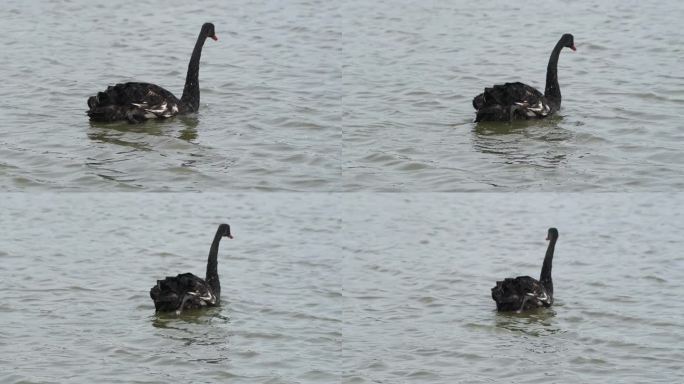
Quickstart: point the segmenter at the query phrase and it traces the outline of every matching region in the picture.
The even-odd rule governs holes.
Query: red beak
[[[209,37],[211,38],[215,41],[219,40],[217,39],[219,38],[215,35],[213,35]]]
[[[570,47],[573,51],[576,51],[576,48],[574,44]]]

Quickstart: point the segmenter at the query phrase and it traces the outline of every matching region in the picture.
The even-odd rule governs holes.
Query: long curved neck
[[[216,233],[210,249],[207,265],[206,274],[205,280],[211,289],[213,294],[218,298],[220,298],[220,285],[217,267],[217,259],[220,240],[221,242],[222,234],[220,230]]]
[[[194,48],[189,64],[183,93],[180,101],[188,110],[188,112],[195,112],[198,110],[200,101],[200,94],[198,77],[201,52],[206,38],[203,31],[201,31]]]
[[[564,45],[559,41],[554,48],[549,59],[547,70],[546,79],[545,96],[555,109],[559,109],[561,104],[561,96],[560,87],[558,82],[557,67],[559,55]]]
[[[540,282],[549,293],[553,293],[553,286],[551,273],[552,271],[552,261],[554,253],[555,245],[557,238],[551,238],[546,253],[543,263],[540,278]]]

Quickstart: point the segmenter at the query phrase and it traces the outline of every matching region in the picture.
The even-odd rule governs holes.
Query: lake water
[[[359,1],[160,2],[58,0],[42,2],[7,0],[0,9],[0,234],[0,383],[164,383],[168,382],[289,384],[300,383],[684,383],[683,257],[684,139],[679,114],[684,107],[682,1],[577,1],[573,2]],[[214,22],[219,40],[205,42],[200,69],[201,106],[198,114],[137,125],[90,123],[85,114],[87,98],[113,84],[128,81],[152,82],[180,96],[195,39],[203,22]],[[475,124],[471,98],[493,84],[519,80],[543,90],[548,55],[562,33],[573,33],[578,52],[562,51],[558,71],[564,101],[559,115],[542,121]],[[184,272],[204,275],[208,250],[218,223],[230,222],[235,239],[222,241],[219,259],[223,298],[221,307],[178,315],[156,315],[148,292],[158,279]],[[553,271],[556,301],[552,308],[520,314],[497,314],[489,290],[500,278],[539,274],[550,225],[560,230]]]
[[[345,383],[671,383],[684,381],[684,319],[684,305],[679,298],[684,288],[684,258],[682,251],[684,196],[664,194],[548,194],[437,194],[385,195],[357,194],[343,212],[345,233],[343,358]],[[550,226],[556,226],[560,232],[553,263],[555,303],[551,308],[521,314],[497,313],[490,291],[496,280],[522,275],[539,276],[547,244],[545,237]]]
[[[684,150],[679,113],[684,107],[684,77],[679,74],[684,32],[678,25],[684,9],[682,2],[555,2],[521,4],[506,2],[367,2],[352,0],[339,4],[312,1],[223,3],[215,1],[162,3],[55,1],[38,7],[30,2],[11,0],[0,9],[4,32],[0,38],[0,77],[4,78],[0,110],[0,186],[3,190],[178,191],[268,190],[273,191],[665,191],[684,189]],[[181,94],[186,66],[201,23],[214,21],[220,41],[205,44],[200,75],[202,102],[198,115],[141,125],[89,123],[84,114],[87,97],[119,81],[149,81]],[[548,54],[562,33],[573,32],[578,51],[563,51],[558,68],[564,103],[559,115],[546,121],[509,124],[473,124],[472,97],[491,84],[521,80],[543,90]]]
[[[3,81],[0,103],[0,188],[4,190],[183,191],[232,190],[325,191],[337,189],[340,181],[340,65],[337,52],[340,20],[333,4],[300,2],[245,2],[238,4],[215,1],[192,2],[174,1],[157,2],[57,1],[42,3],[8,0],[0,8],[3,29],[0,35],[0,77]],[[91,124],[85,114],[87,98],[113,84],[130,80],[156,83],[180,97],[191,52],[203,22],[214,22],[219,40],[205,42],[200,69],[201,105],[198,115],[142,125],[116,124]]]
[[[341,282],[338,246],[339,219],[328,212],[338,199],[334,196],[281,195],[276,202],[268,195],[178,194],[5,194],[0,202],[3,218],[0,222],[0,276],[4,298],[0,304],[0,383],[116,383],[218,382],[247,383],[332,383],[340,378],[341,320]],[[176,315],[156,315],[148,290],[166,275],[191,272],[204,277],[208,250],[219,222],[230,223],[234,239],[221,241],[218,259],[222,290],[222,305],[204,312]]]
[[[677,299],[684,288],[684,258],[682,254],[684,195],[668,194],[282,194],[276,200],[269,194],[5,194],[0,202],[2,243],[0,250],[3,298],[0,308],[0,382],[118,382],[347,383],[491,383],[681,382],[684,377],[683,305]],[[203,276],[209,245],[218,223],[230,222],[235,239],[221,242],[219,262],[223,299],[220,307],[197,313],[156,315],[148,292],[157,279],[187,271]],[[552,308],[520,314],[498,314],[489,292],[495,281],[507,277],[539,274],[546,246],[546,229],[554,225],[560,230],[553,268],[556,303]]]
[[[684,32],[680,27],[684,9],[684,2],[647,0],[642,2],[602,1],[554,2],[466,1],[408,1],[370,2],[351,0],[342,5],[343,25],[343,170],[345,190],[363,191],[667,191],[684,188],[684,134],[679,116],[684,107],[684,76],[681,72]],[[559,116],[545,121],[508,124],[474,124],[473,97],[491,85],[520,80],[543,91],[546,67],[551,50],[563,33],[573,33],[577,52],[566,49],[561,53],[558,69],[563,101]]]

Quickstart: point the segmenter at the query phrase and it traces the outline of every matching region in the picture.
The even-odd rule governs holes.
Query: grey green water
[[[505,2],[419,2],[396,0],[379,4],[352,0],[338,4],[322,2],[151,2],[55,1],[35,6],[33,2],[7,1],[0,11],[4,32],[0,38],[0,77],[3,81],[0,103],[0,188],[5,190],[184,191],[264,190],[269,191],[666,191],[684,188],[682,134],[679,113],[684,105],[684,78],[679,73],[684,35],[678,23],[684,12],[682,2],[645,1],[634,5],[617,1],[525,4]],[[202,102],[199,115],[141,126],[89,124],[84,114],[87,97],[111,84],[124,81],[149,81],[180,94],[190,53],[200,25],[209,19],[215,23],[220,41],[205,44],[200,75]],[[472,97],[494,83],[520,80],[542,89],[549,52],[562,33],[574,33],[578,52],[563,51],[558,68],[564,105],[558,117],[541,122],[506,125],[473,124]]]
[[[361,195],[345,207],[345,231],[343,360],[346,383],[671,383],[684,381],[684,338],[681,301],[677,299],[684,288],[684,259],[682,248],[684,197],[678,194],[449,194]],[[501,278],[528,275],[538,278],[546,248],[546,230],[554,225],[560,232],[553,263],[555,303],[550,309],[518,314],[497,314],[489,289]]]
[[[0,383],[320,383],[684,383],[683,291],[684,138],[679,114],[684,106],[684,77],[681,73],[684,3],[673,1],[480,2],[408,1],[167,1],[6,0],[0,7],[0,298]],[[87,97],[117,82],[152,81],[179,95],[196,35],[206,21],[214,22],[219,40],[205,43],[200,70],[201,106],[198,114],[138,125],[89,123],[85,114]],[[563,51],[558,68],[564,106],[555,118],[510,124],[473,124],[472,97],[494,83],[520,80],[543,90],[547,56],[561,34],[574,33],[577,52]],[[157,279],[187,271],[202,276],[213,233],[220,222],[230,222],[236,239],[222,242],[219,259],[223,298],[221,307],[177,316],[156,314],[148,292]],[[519,314],[497,314],[489,290],[498,278],[539,274],[550,225],[561,230],[553,269],[556,302],[551,309]]]
[[[611,0],[605,1],[553,2],[468,1],[440,2],[392,1],[380,4],[352,0],[344,3],[343,52],[344,113],[343,118],[343,170],[345,190],[364,191],[669,191],[683,188],[684,140],[680,115],[684,107],[684,77],[681,72],[684,32],[679,26],[684,13],[684,3],[672,1],[645,1],[634,4]],[[546,67],[551,50],[563,33],[573,33],[578,51],[563,50],[557,71],[564,101],[559,116],[541,123],[497,124],[474,124],[473,97],[494,84],[522,81],[544,91]]]
[[[90,383],[98,381],[111,383],[220,382],[251,383],[328,383],[340,380],[341,320],[341,278],[336,240],[341,225],[328,210],[339,199],[298,195],[282,195],[275,201],[267,195],[244,196],[215,194],[118,194],[4,194],[0,207],[3,213],[0,273],[4,298],[0,304],[0,383]],[[222,292],[222,306],[208,311],[181,315],[156,315],[148,290],[165,276],[188,272],[204,277],[207,254],[218,223],[231,223],[234,239],[221,242],[219,254],[219,270]]]
[[[339,40],[339,17],[334,6],[323,3],[219,2],[56,1],[52,2],[6,1],[0,9],[3,32],[0,36],[0,76],[2,83],[0,111],[0,190],[203,191],[215,190],[324,191],[337,189],[340,181],[340,64],[335,49]],[[156,83],[180,97],[191,52],[203,22],[214,22],[219,40],[205,43],[200,70],[201,106],[197,115],[138,126],[123,124],[90,124],[85,114],[87,98],[113,84],[130,80]]]
[[[356,383],[521,383],[680,382],[684,377],[683,304],[677,298],[684,288],[682,245],[684,197],[680,194],[282,194],[276,200],[269,194],[209,194],[6,194],[0,204],[3,215],[0,231],[4,236],[0,250],[3,299],[0,305],[0,382],[113,382]],[[156,315],[148,291],[158,278],[183,272],[202,275],[213,231],[219,222],[231,223],[235,239],[222,241],[219,262],[223,299],[222,307],[183,315]],[[545,250],[547,227],[556,225],[560,232],[553,267],[556,304],[550,309],[521,314],[497,314],[489,291],[497,279],[519,275],[538,275]]]

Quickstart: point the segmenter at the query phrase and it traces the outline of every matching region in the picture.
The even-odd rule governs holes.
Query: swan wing
[[[154,84],[130,82],[117,84],[109,87],[104,92],[100,92],[95,96],[89,98],[88,103],[90,109],[88,113],[92,117],[98,118],[100,114],[114,114],[113,111],[120,112],[115,116],[107,120],[114,120],[124,118],[132,114],[137,118],[164,118],[176,115],[179,111],[179,100],[170,92]]]
[[[204,280],[190,273],[180,274],[174,277],[167,277],[163,280],[158,280],[156,285],[150,291],[150,295],[154,302],[157,311],[174,311],[180,309],[181,305],[184,309],[191,308],[198,308],[216,305],[218,300]]]

